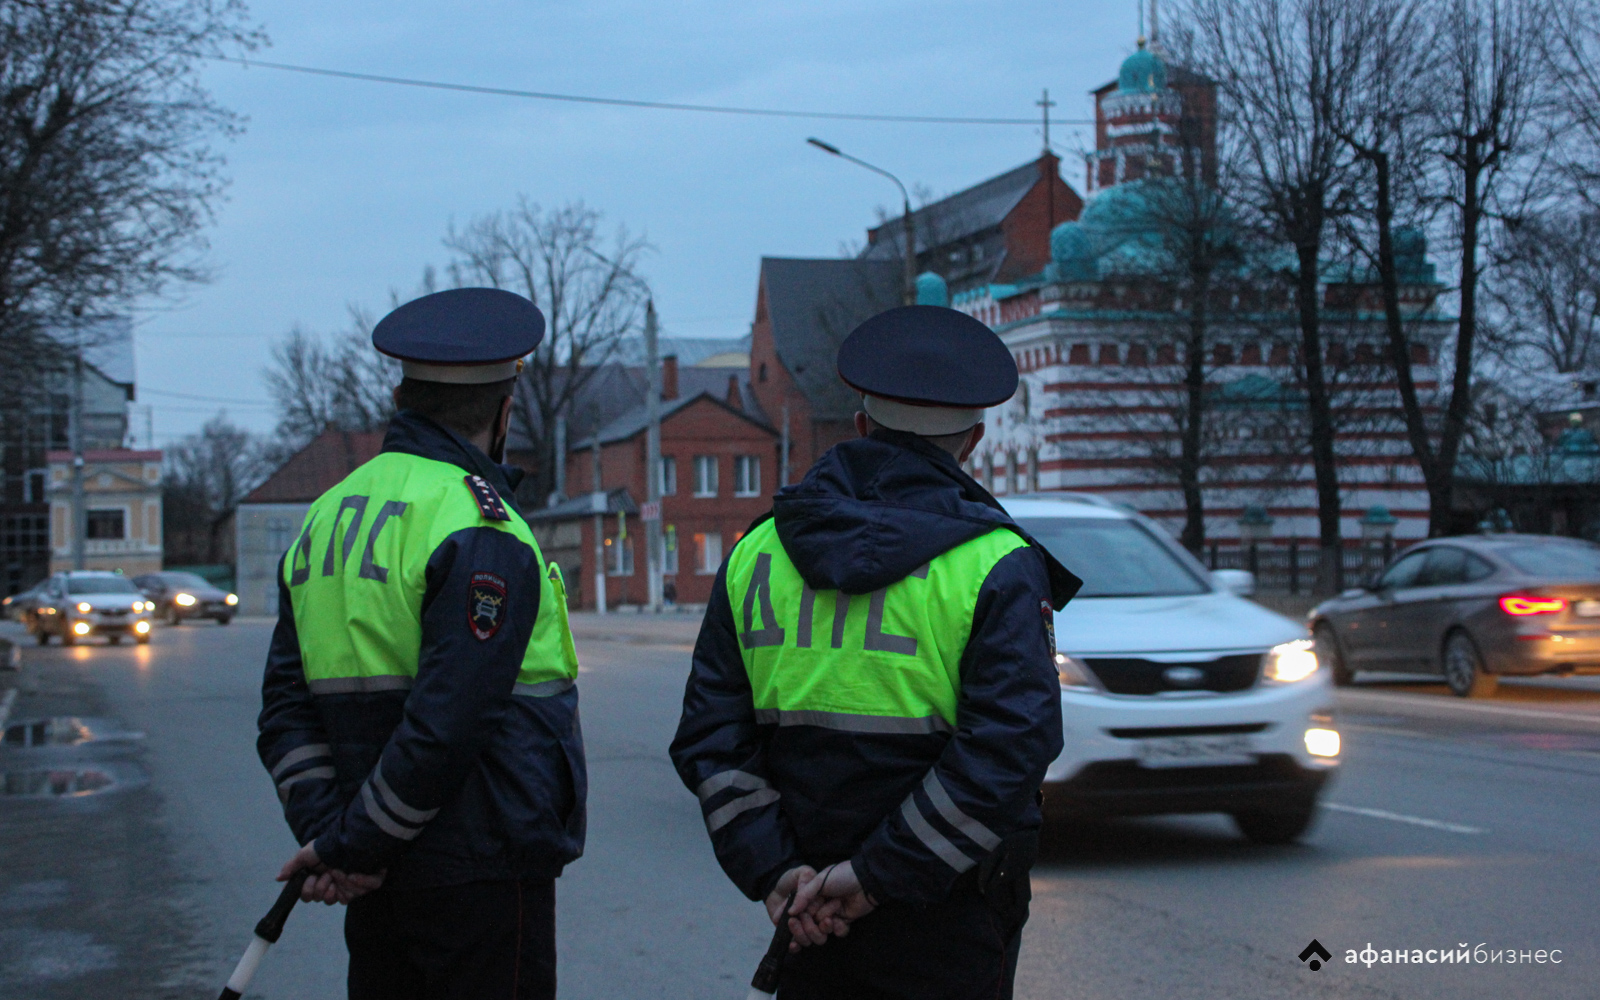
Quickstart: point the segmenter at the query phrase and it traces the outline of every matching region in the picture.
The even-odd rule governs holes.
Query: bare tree
[[[1532,154],[1535,137],[1528,126],[1539,106],[1542,85],[1541,38],[1548,9],[1544,0],[1439,0],[1436,71],[1423,82],[1438,98],[1428,110],[1429,149],[1440,168],[1439,200],[1445,207],[1459,255],[1457,266],[1459,309],[1450,382],[1435,452],[1419,456],[1429,480],[1432,531],[1440,532],[1450,516],[1458,453],[1469,428],[1479,329],[1479,294],[1484,273],[1479,255],[1490,225],[1508,203],[1520,201],[1515,168]]]
[[[370,319],[362,310],[351,306],[351,327],[327,340],[297,327],[272,349],[272,363],[265,372],[267,388],[278,408],[279,423],[269,451],[281,461],[325,430],[380,431],[393,413],[392,390],[400,379],[399,364],[372,349]]]
[[[241,120],[215,102],[199,82],[204,59],[251,49],[264,40],[239,0],[9,0],[0,6],[0,344],[6,379],[27,382],[62,352],[44,329],[74,315],[100,311],[206,276],[198,258],[205,245],[200,232],[223,188],[222,161],[210,144],[238,132]]]
[[[515,394],[514,415],[531,444],[535,496],[547,496],[555,484],[555,426],[557,417],[566,415],[598,367],[616,359],[622,343],[641,322],[649,288],[637,269],[651,245],[620,226],[608,236],[602,232],[603,214],[577,201],[548,212],[524,196],[515,208],[477,217],[459,230],[452,224],[443,243],[455,254],[445,272],[455,286],[484,285],[512,290],[531,299],[546,314],[546,336],[524,370]]]
[[[1517,369],[1567,374],[1600,370],[1600,215],[1593,212],[1562,213],[1528,219],[1508,228],[1494,250],[1495,279],[1487,288],[1498,319],[1490,333],[1500,356]]]
[[[1600,0],[1557,0],[1546,7],[1547,19],[1540,37],[1552,92],[1546,108],[1562,139],[1559,162],[1574,191],[1590,205],[1600,209]]]
[[[260,443],[248,432],[232,424],[221,411],[199,430],[166,449],[163,485],[163,515],[173,541],[186,536],[200,543],[178,557],[182,560],[210,563],[223,562],[223,529],[243,498],[263,480],[270,468]]]
[[[1180,9],[1177,39],[1186,64],[1218,81],[1222,121],[1240,145],[1244,167],[1241,173],[1241,202],[1250,207],[1273,237],[1294,250],[1293,278],[1300,336],[1299,360],[1305,385],[1310,450],[1315,479],[1322,564],[1318,585],[1323,592],[1335,586],[1339,555],[1341,504],[1321,312],[1321,264],[1327,243],[1334,235],[1330,224],[1346,211],[1353,168],[1351,153],[1336,129],[1346,119],[1360,57],[1360,43],[1351,31],[1344,0],[1190,0]]]

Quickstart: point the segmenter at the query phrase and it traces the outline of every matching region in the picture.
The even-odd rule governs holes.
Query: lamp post
[[[807,142],[825,152],[856,164],[890,179],[897,187],[902,195],[903,209],[902,217],[904,246],[903,289],[904,305],[916,304],[916,256],[914,227],[907,189],[896,176],[883,169],[843,152],[839,148],[812,136]]]

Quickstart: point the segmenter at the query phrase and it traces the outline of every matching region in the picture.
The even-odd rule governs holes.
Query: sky
[[[208,66],[203,79],[219,101],[247,118],[245,134],[223,145],[231,185],[207,234],[214,280],[136,310],[137,399],[133,431],[165,447],[219,412],[248,429],[268,433],[276,421],[262,377],[272,346],[296,326],[325,335],[346,328],[351,305],[381,316],[395,291],[409,298],[426,267],[448,261],[441,239],[448,227],[528,198],[548,208],[580,200],[654,245],[644,264],[666,335],[739,337],[749,331],[761,256],[837,256],[876,222],[878,206],[899,206],[890,181],[805,145],[813,135],[942,196],[1036,158],[1042,146],[1039,125],[936,125],[779,119],[543,102],[319,77],[219,63]],[[251,11],[272,41],[260,59],[331,69],[495,87],[686,103],[864,113],[1025,118],[1038,115],[1040,91],[1048,87],[1057,120],[1091,116],[1090,90],[1112,78],[1138,35],[1138,3],[815,0],[804,4],[713,0],[485,0],[469,5],[396,0],[257,0]],[[1087,128],[1057,123],[1050,132],[1068,183],[1082,191],[1080,151],[1091,139]]]

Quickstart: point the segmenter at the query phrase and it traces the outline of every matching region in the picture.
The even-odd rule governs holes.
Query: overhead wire
[[[219,61],[233,63],[246,68],[258,67],[302,74],[404,86],[536,100],[661,110],[764,117],[922,124],[1038,126],[1039,118],[906,115],[814,111],[696,104],[524,90],[409,78],[241,58],[219,57]],[[1090,119],[1051,119],[1052,123],[1084,125],[1095,123]]]

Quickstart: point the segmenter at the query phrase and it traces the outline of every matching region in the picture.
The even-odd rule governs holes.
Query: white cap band
[[[455,384],[484,384],[502,381],[516,377],[522,365],[521,360],[515,360],[479,365],[439,365],[405,360],[401,360],[402,376],[415,380]]]
[[[863,395],[863,409],[881,427],[929,437],[935,437],[959,433],[969,430],[983,419],[984,409],[913,405],[870,395]]]

